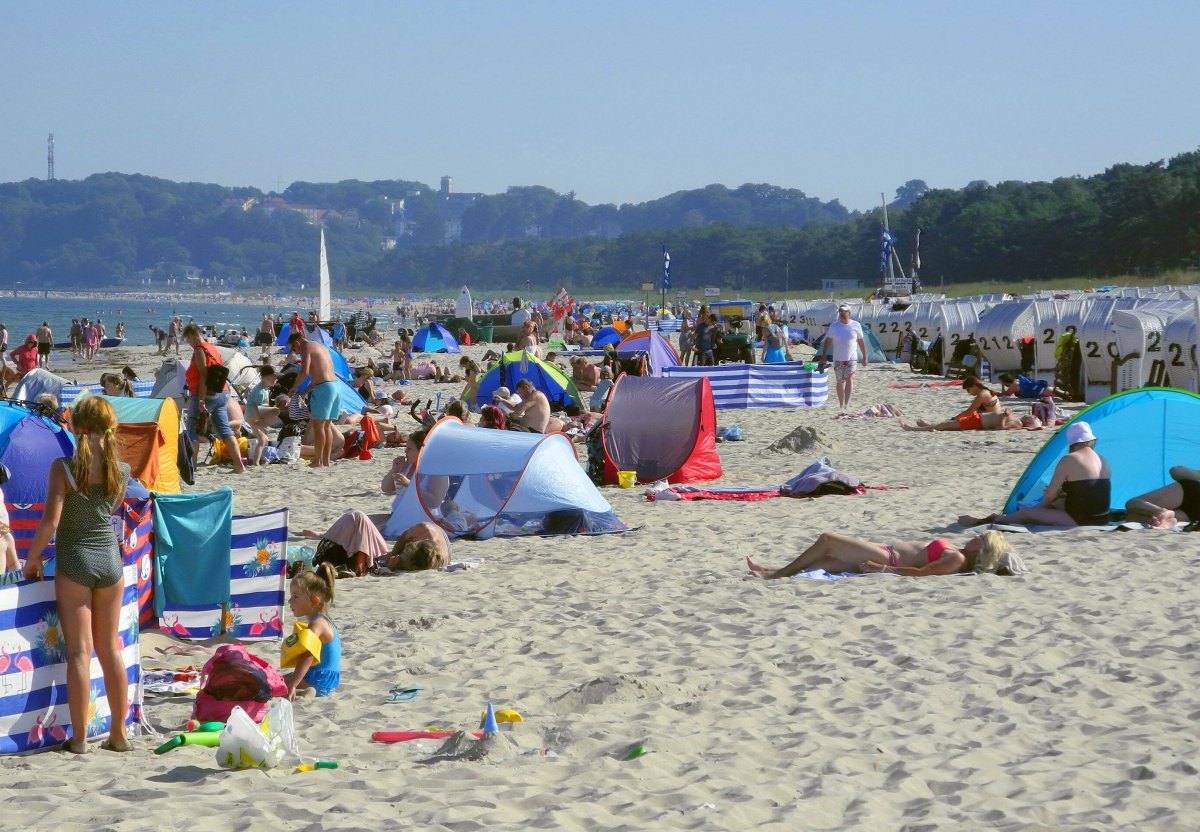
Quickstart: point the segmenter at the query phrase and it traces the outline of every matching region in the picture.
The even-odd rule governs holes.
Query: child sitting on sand
[[[294,699],[297,694],[306,695],[310,689],[319,697],[330,695],[340,685],[341,641],[337,628],[325,613],[333,602],[336,574],[328,563],[318,566],[316,572],[304,571],[291,580],[289,591],[289,608],[298,619],[306,619],[301,623],[321,641],[320,659],[308,652],[297,659],[292,673],[285,677],[288,688],[288,699]]]

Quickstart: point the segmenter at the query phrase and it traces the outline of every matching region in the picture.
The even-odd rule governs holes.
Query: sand
[[[10,826],[67,830],[105,828],[474,829],[1194,829],[1199,807],[1195,625],[1200,537],[1151,530],[1120,534],[1085,530],[1013,538],[1033,573],[1022,578],[873,576],[837,583],[748,580],[744,557],[782,566],[823,530],[840,531],[877,541],[962,535],[953,518],[997,509],[1048,432],[903,433],[896,419],[835,420],[836,405],[817,410],[721,411],[720,425],[741,424],[746,441],[719,445],[727,484],[779,484],[823,454],[877,490],[862,496],[738,503],[646,501],[639,490],[604,489],[619,516],[637,531],[605,537],[455,542],[455,557],[485,561],[470,571],[340,581],[334,613],[345,643],[342,689],[333,698],[297,703],[298,730],[308,752],[341,763],[339,771],[222,772],[208,749],[186,748],[158,757],[145,737],[134,754],[0,758],[0,791]],[[370,462],[346,461],[325,472],[276,466],[235,479],[223,468],[202,471],[196,489],[234,483],[239,514],[289,505],[293,541],[304,527],[324,528],[348,507],[386,512],[390,501],[376,490],[395,453],[380,450]],[[420,728],[435,722],[474,728],[485,702],[521,711],[525,719],[480,761],[425,764],[439,743],[371,744],[371,731]],[[875,365],[860,373],[853,409],[892,402],[911,419],[941,420],[966,401],[957,389],[887,389],[889,383],[919,381],[904,369]],[[168,734],[190,715],[185,697],[149,697],[145,711]],[[388,689],[401,683],[426,686],[413,702],[385,705]],[[807,449],[767,450],[802,428],[820,440]],[[137,348],[110,357],[146,369],[158,361]],[[626,762],[623,753],[640,742],[650,753]],[[421,397],[455,387],[414,384]],[[100,368],[67,374],[94,381]],[[253,648],[274,659],[276,644]]]

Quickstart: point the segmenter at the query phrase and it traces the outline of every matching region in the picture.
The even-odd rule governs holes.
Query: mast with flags
[[[671,288],[671,276],[670,272],[671,260],[670,255],[664,242],[663,247],[663,259],[664,263],[663,268],[662,287],[662,302],[661,307],[665,310],[667,293]]]

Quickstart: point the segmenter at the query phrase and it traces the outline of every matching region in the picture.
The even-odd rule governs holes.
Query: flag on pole
[[[882,227],[881,234],[881,272],[886,272],[895,238],[886,227]]]
[[[664,265],[663,269],[662,288],[664,292],[671,290],[671,283],[670,266],[671,264],[669,252],[664,244],[663,249]]]

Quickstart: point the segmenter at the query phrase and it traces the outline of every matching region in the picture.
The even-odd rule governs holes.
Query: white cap
[[[1068,445],[1071,445],[1088,442],[1095,441],[1096,438],[1089,424],[1083,421],[1076,421],[1067,426],[1066,430],[1066,434]]]
[[[498,387],[491,397],[494,404],[498,402],[511,407],[521,404],[522,400],[520,396],[514,394],[506,387]]]
[[[838,310],[839,312],[844,310],[849,312],[851,309],[850,305],[844,302],[839,305]]]

